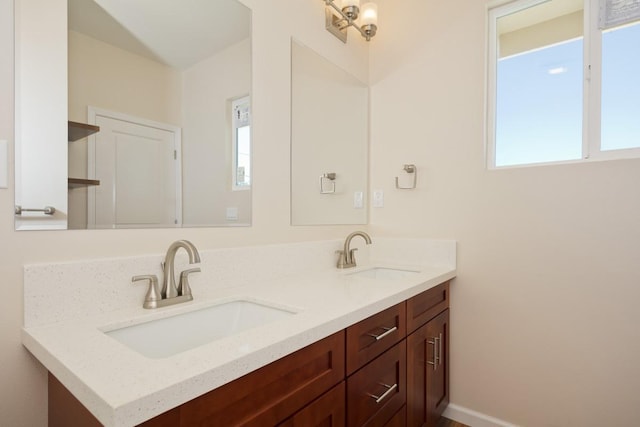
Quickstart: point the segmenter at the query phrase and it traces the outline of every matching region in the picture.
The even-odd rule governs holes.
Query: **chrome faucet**
[[[351,240],[356,236],[360,236],[363,237],[367,245],[372,243],[370,236],[366,233],[362,231],[357,231],[348,235],[345,241],[343,251],[337,251],[339,256],[337,264],[337,268],[351,268],[356,266],[355,254],[354,253],[358,248],[350,249]]]
[[[144,308],[157,308],[193,300],[192,294],[188,279],[189,274],[201,271],[199,267],[188,269],[181,272],[178,286],[176,287],[174,267],[176,253],[180,248],[184,248],[189,255],[189,264],[200,263],[200,257],[197,248],[190,242],[186,240],[180,240],[171,244],[166,253],[165,260],[162,264],[164,274],[162,290],[158,290],[158,281],[156,275],[149,275],[133,276],[132,282],[147,280],[149,281],[149,287],[143,305]]]

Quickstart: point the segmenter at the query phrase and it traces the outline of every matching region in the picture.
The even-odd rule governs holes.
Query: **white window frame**
[[[234,114],[235,106],[247,103],[249,104],[249,125],[251,129],[251,105],[250,96],[248,95],[231,100],[230,106],[231,116],[231,160],[231,175],[232,191],[239,191],[250,190],[252,186],[252,182],[248,185],[237,185],[237,170],[238,166],[237,149],[237,129],[243,126],[238,126],[238,122]],[[250,157],[253,150],[253,132],[250,133]],[[249,171],[249,176],[251,176],[251,171]]]
[[[496,140],[497,66],[498,47],[497,30],[497,22],[498,18],[544,3],[549,0],[516,0],[506,3],[502,2],[494,7],[489,6],[488,13],[488,47],[486,120],[487,128],[485,145],[487,157],[486,162],[488,169],[504,169],[550,165],[640,157],[640,148],[631,148],[601,151],[601,87],[602,65],[602,31],[599,27],[601,0],[584,0],[583,79],[583,87],[582,154],[581,159],[532,163],[500,166],[496,166]]]

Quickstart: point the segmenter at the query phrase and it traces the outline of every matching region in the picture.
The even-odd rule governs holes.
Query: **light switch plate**
[[[9,164],[8,166],[7,141],[5,140],[0,140],[0,189],[4,189],[8,188],[8,170]]]
[[[376,208],[380,208],[384,207],[384,194],[383,190],[374,190],[373,193],[373,207]]]
[[[364,196],[362,191],[357,191],[355,192],[354,193],[354,208],[358,209],[362,209],[364,204],[363,199]]]

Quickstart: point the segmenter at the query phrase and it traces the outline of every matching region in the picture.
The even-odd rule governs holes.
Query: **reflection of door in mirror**
[[[366,200],[368,153],[368,85],[309,48],[292,41],[292,79],[291,86],[292,96],[291,149],[292,161],[291,184],[292,225],[345,224],[365,224],[367,220]]]
[[[176,127],[160,123],[151,122],[128,115],[90,109],[89,122],[100,126],[100,131],[89,138],[88,174],[91,179],[99,180],[100,185],[88,187],[88,228],[122,228],[169,227],[181,225],[181,212],[180,157],[181,130]]]

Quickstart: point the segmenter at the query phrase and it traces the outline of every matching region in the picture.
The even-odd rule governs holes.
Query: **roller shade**
[[[600,29],[606,29],[640,20],[640,0],[600,0]]]

